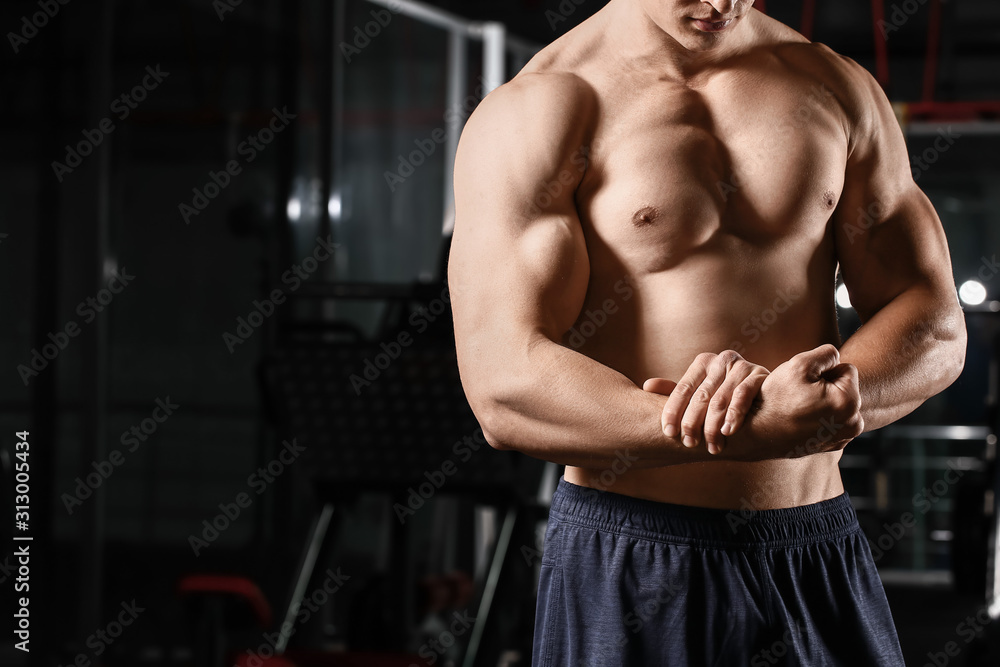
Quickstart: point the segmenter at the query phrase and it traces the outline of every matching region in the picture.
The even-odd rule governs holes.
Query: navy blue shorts
[[[540,573],[532,664],[536,667],[711,666],[828,665],[905,665],[890,611],[868,544],[847,495],[796,508],[754,511],[724,510],[660,503],[578,486],[561,479],[553,498]]]

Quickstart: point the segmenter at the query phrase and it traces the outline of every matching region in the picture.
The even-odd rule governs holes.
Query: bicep
[[[486,336],[508,341],[537,333],[557,341],[576,319],[582,307],[589,275],[589,267],[582,232],[575,214],[549,214],[528,219],[520,218],[513,212],[514,207],[485,199],[477,210],[457,215],[449,265],[449,283],[458,337]]]
[[[858,82],[852,144],[846,167],[844,190],[833,219],[838,261],[853,304],[863,322],[906,290],[920,288],[937,291],[952,282],[949,253],[941,223],[931,203],[915,182],[911,173],[905,141],[890,105],[874,81],[865,72]]]

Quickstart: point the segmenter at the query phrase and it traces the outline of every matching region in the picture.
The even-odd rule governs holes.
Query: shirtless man
[[[966,334],[940,220],[911,177],[904,141],[887,99],[865,69],[736,0],[611,0],[602,10],[539,53],[515,79],[489,95],[468,121],[455,165],[456,224],[448,272],[464,389],[491,446],[567,465],[553,500],[540,579],[534,665],[770,665],[778,654],[785,664],[903,665],[881,582],[838,473],[841,450],[854,436],[898,420],[955,380],[963,368]],[[838,266],[864,327],[840,343],[833,290]]]

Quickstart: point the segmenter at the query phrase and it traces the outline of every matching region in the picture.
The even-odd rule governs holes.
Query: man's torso
[[[735,349],[748,360],[771,369],[799,352],[839,340],[833,291],[837,263],[830,220],[843,187],[848,148],[847,133],[836,95],[837,81],[829,53],[758,15],[770,42],[689,82],[676,81],[651,66],[621,67],[600,36],[595,18],[550,46],[524,72],[572,71],[592,87],[598,102],[592,135],[572,162],[585,172],[575,197],[590,262],[589,291],[580,317],[563,343],[624,374],[639,386],[650,376],[678,380],[698,353]],[[752,463],[711,462],[638,470],[629,469],[627,455],[609,471],[567,467],[566,481],[663,502],[728,508],[752,505],[758,509],[809,504],[842,494],[838,452]]]

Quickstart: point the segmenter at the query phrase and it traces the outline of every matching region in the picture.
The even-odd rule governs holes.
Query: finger
[[[644,383],[642,388],[645,391],[669,396],[676,386],[676,382],[662,378],[649,378]]]
[[[739,356],[734,352],[727,352],[717,356],[709,366],[705,378],[690,399],[681,421],[681,432],[685,446],[693,446],[697,445],[702,436],[705,417],[708,411],[710,402],[724,382],[731,366]],[[709,453],[717,453],[714,442],[709,447]]]
[[[766,370],[741,358],[731,366],[726,375],[724,380],[709,404],[704,423],[704,431],[707,443],[721,443],[726,435],[731,435],[723,431],[723,427],[726,425],[730,407],[737,389],[752,375],[760,373],[767,374]],[[740,394],[741,398],[747,390],[743,389]]]
[[[734,391],[726,415],[725,422],[721,428],[722,435],[732,436],[742,424],[769,373],[764,369],[757,369],[741,382]]]
[[[846,363],[839,363],[823,373],[822,379],[837,386],[850,395],[856,395],[860,396],[859,377],[857,368],[852,364]]]
[[[818,382],[823,374],[831,369],[839,363],[839,351],[833,344],[824,344],[814,349],[795,355],[793,359],[803,370],[808,381],[813,382]]]
[[[665,435],[670,438],[677,437],[680,433],[680,423],[690,400],[706,376],[708,365],[715,356],[707,353],[698,355],[678,382],[672,391],[662,414],[662,424]],[[693,443],[685,446],[693,446],[698,443]]]
[[[837,401],[841,409],[852,408],[860,409],[861,399],[858,371],[854,365],[849,363],[841,363],[823,374],[823,380],[827,382],[842,394],[841,400]]]

